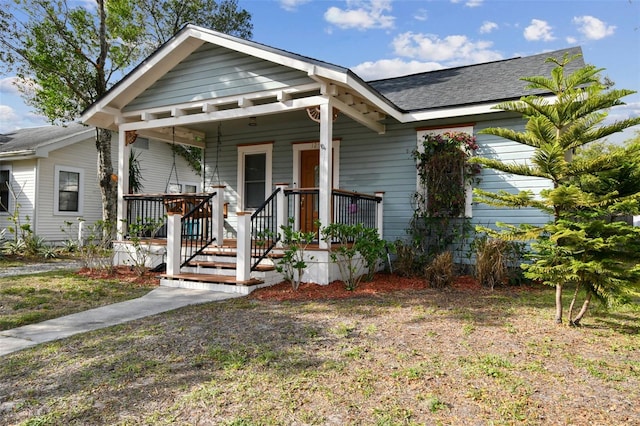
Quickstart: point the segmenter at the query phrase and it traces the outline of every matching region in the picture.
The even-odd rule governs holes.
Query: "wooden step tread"
[[[210,268],[235,269],[237,265],[233,262],[228,262],[206,261],[191,261],[186,264],[189,266],[195,267]],[[264,265],[260,264],[254,269],[261,272],[271,271],[275,270],[275,266],[271,265]]]
[[[236,285],[243,285],[248,286],[262,284],[263,281],[256,279],[252,279],[245,281],[237,281],[235,277],[229,276],[210,274],[184,273],[170,275],[164,274],[160,277],[167,279],[178,279],[201,282]]]
[[[215,248],[211,247],[213,248],[208,248],[202,251],[202,255],[224,256],[233,257],[237,257],[237,252],[235,249],[231,250],[226,247]],[[276,253],[271,252],[265,257],[272,259],[279,259],[284,257],[284,253],[280,253],[276,252]]]

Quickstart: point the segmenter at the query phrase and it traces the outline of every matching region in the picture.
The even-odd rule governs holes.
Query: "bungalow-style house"
[[[14,236],[7,230],[16,225],[15,220],[21,225],[29,224],[33,234],[44,239],[49,244],[58,245],[70,240],[81,240],[86,237],[92,225],[103,217],[101,195],[97,180],[97,152],[95,146],[95,128],[76,123],[65,126],[46,126],[22,129],[6,134],[0,134],[0,230],[5,230],[4,238],[10,241]],[[171,146],[148,139],[140,139],[129,152],[138,166],[142,188],[147,193],[167,193],[167,181],[172,190],[188,192],[200,192],[202,179],[187,163],[184,159],[178,156],[175,162],[176,166],[169,181],[168,176],[174,164]],[[114,140],[112,156],[114,167],[118,164],[118,143]]]
[[[163,200],[168,218],[166,272],[162,284],[206,287],[206,283],[231,283],[241,287],[254,281],[269,254],[278,251],[278,231],[291,220],[295,229],[313,230],[316,219],[324,226],[334,222],[361,222],[377,229],[385,240],[407,239],[406,230],[413,213],[412,199],[418,184],[416,165],[411,153],[427,132],[461,131],[473,134],[489,126],[524,128],[523,118],[492,108],[499,102],[531,94],[520,76],[549,75],[553,65],[544,61],[549,57],[581,53],[580,48],[367,82],[345,68],[188,24],[83,113],[83,122],[119,133],[119,218],[123,220],[119,235],[126,239],[126,221],[133,203],[126,197],[128,138],[152,136],[167,142],[203,148],[205,190],[207,198],[172,198]],[[497,210],[486,205],[474,204],[469,196],[466,214],[475,223],[544,223],[549,218],[536,210]],[[305,272],[305,280],[325,284],[340,278],[327,252],[332,242],[319,237]],[[515,161],[527,161],[532,151],[518,144],[488,135],[477,135],[478,155],[494,156]],[[488,190],[539,190],[550,185],[544,180],[525,180],[484,169],[480,186]],[[223,263],[216,255],[236,256]],[[233,266],[233,271],[225,277],[221,270]],[[573,61],[571,67],[581,67],[582,61]]]

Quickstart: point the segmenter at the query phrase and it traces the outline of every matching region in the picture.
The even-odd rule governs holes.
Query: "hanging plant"
[[[139,193],[142,191],[143,187],[142,181],[145,179],[142,176],[142,171],[140,159],[141,152],[132,149],[129,156],[129,192],[133,194],[134,193]]]
[[[425,214],[430,217],[459,217],[464,215],[466,203],[466,187],[477,179],[481,168],[475,164],[470,164],[468,160],[478,148],[475,137],[467,133],[461,132],[448,132],[440,134],[426,134],[420,147],[411,153],[415,160],[422,190],[416,193],[417,214]]]

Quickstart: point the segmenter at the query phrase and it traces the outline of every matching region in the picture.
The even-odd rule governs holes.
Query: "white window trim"
[[[293,188],[299,187],[300,175],[301,151],[316,150],[320,149],[320,142],[309,142],[307,143],[297,143],[293,145]],[[334,139],[332,143],[334,153],[333,156],[333,182],[332,186],[335,188],[339,188],[340,151],[340,139]]]
[[[54,215],[74,216],[79,216],[83,215],[84,201],[84,169],[68,166],[56,165],[54,169],[54,192],[53,196],[54,200]],[[59,178],[60,172],[64,172],[79,173],[78,210],[79,211],[59,211]]]
[[[237,211],[251,211],[255,209],[244,209],[244,193],[245,159],[246,154],[266,154],[266,162],[265,166],[266,170],[265,183],[265,194],[267,197],[270,195],[272,186],[272,159],[273,143],[265,143],[261,144],[238,146],[238,156],[237,160],[238,168],[237,178],[238,194]]]
[[[474,136],[474,127],[471,125],[465,125],[467,126],[449,127],[437,128],[418,130],[417,133],[417,146],[419,151],[422,151],[423,147],[422,142],[424,139],[425,135],[433,135],[442,134],[448,132],[463,132]],[[472,218],[473,214],[473,189],[471,184],[467,181],[465,188],[465,208],[464,217],[468,218]],[[418,173],[416,170],[416,188],[418,192],[422,190],[420,183],[420,178]]]
[[[9,191],[7,210],[5,211],[0,211],[0,215],[10,215],[12,211],[12,203],[13,205],[11,193]],[[10,165],[0,165],[0,170],[7,171],[9,172],[9,184],[11,185],[13,178],[12,166]]]

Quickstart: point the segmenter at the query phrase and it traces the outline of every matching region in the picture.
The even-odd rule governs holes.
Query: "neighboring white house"
[[[33,233],[51,243],[57,243],[77,238],[79,221],[83,221],[85,229],[102,218],[101,195],[97,180],[97,152],[95,146],[95,128],[75,123],[65,126],[48,126],[22,129],[6,134],[0,134],[0,230],[5,229],[5,240],[13,237],[7,228],[14,225],[11,220],[17,210],[20,224],[29,224]],[[174,157],[169,143],[146,139],[139,139],[133,144],[132,153],[138,159],[142,174],[143,191],[151,193],[166,193],[168,184],[175,188],[178,184],[185,192],[199,192],[201,187],[201,177],[196,174],[182,157],[176,155],[174,168]],[[117,175],[118,157],[118,143],[115,139],[112,145],[112,161]]]

